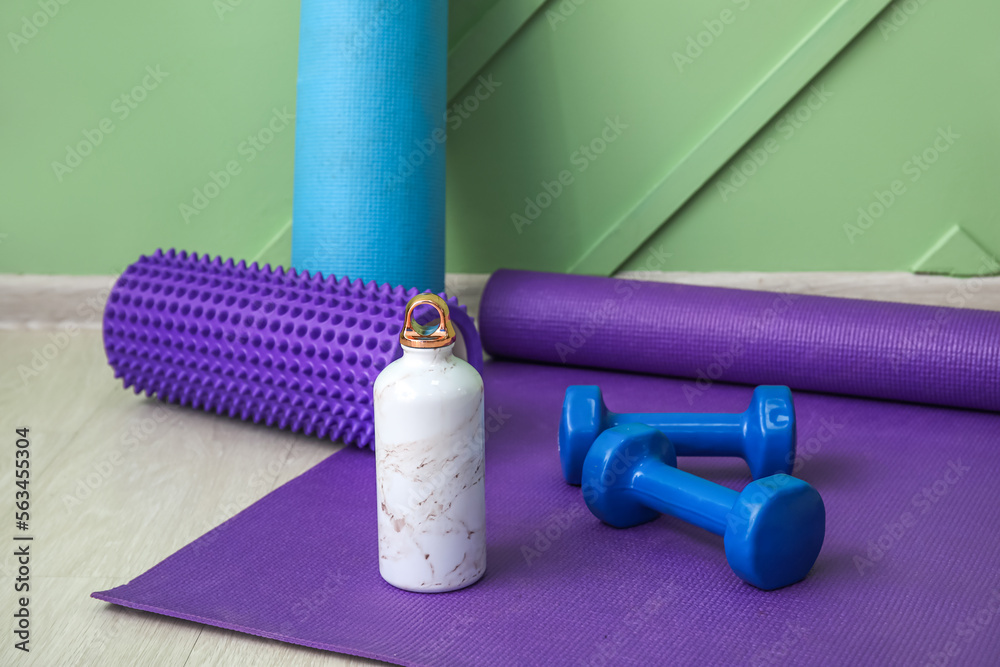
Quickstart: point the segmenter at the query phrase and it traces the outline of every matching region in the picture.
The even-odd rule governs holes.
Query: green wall
[[[297,22],[296,4],[181,0],[151,2],[71,0],[57,11],[15,54],[9,32],[19,33],[40,4],[19,0],[2,4],[0,25],[7,34],[0,66],[3,106],[0,143],[4,148],[2,213],[5,238],[0,249],[4,271],[46,273],[114,273],[139,255],[164,245],[249,257],[261,251],[290,219],[294,128],[287,127],[259,152],[244,142],[267,126],[274,110],[294,112]],[[181,204],[193,205],[194,189],[203,189],[232,160],[240,170],[204,209],[185,220],[180,211]],[[70,173],[56,172],[55,162],[66,163],[67,145],[98,144]],[[143,83],[147,67],[159,68],[166,76],[138,102],[120,101]],[[100,132],[101,120],[110,120],[112,132]]]
[[[697,3],[593,0],[452,0],[449,29],[449,89],[459,122],[451,123],[448,145],[448,270],[485,273],[501,266],[595,273],[644,268],[675,270],[915,270],[967,274],[995,270],[984,258],[1000,250],[1000,194],[991,182],[1000,141],[997,123],[1000,6],[983,0],[834,1],[714,0]],[[155,2],[18,0],[0,5],[0,148],[0,272],[112,274],[160,245],[282,263],[289,260],[298,3],[257,3],[241,0]],[[494,82],[484,99],[472,100],[481,77]],[[935,162],[917,167],[912,157],[926,152]],[[877,215],[859,220],[859,206]]]
[[[675,249],[674,268],[698,271],[709,265],[728,270],[907,270],[967,274],[998,271],[985,259],[1000,253],[1000,190],[995,186],[1000,135],[1000,44],[995,29],[1000,23],[1000,4],[981,1],[960,0],[953,2],[896,3],[897,7],[920,7],[914,14],[889,12],[867,28],[809,86],[781,111],[718,173],[632,256],[625,267],[638,269],[645,249],[660,243]],[[766,161],[744,183],[736,169],[756,157]]]

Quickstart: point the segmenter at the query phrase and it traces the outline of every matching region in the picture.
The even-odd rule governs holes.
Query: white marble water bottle
[[[446,592],[473,585],[486,572],[483,380],[473,367],[453,354],[456,337],[446,302],[433,294],[415,295],[407,305],[404,325],[400,334],[403,356],[383,369],[374,383],[374,416],[378,512],[379,573],[390,585],[416,592]],[[425,328],[413,320],[413,310],[422,304],[436,308],[441,319],[433,325]]]

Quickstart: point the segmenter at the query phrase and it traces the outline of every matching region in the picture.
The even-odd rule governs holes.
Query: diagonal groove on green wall
[[[577,273],[610,274],[620,267],[635,250],[635,241],[644,241],[663,224],[795,96],[885,8],[890,0],[843,0],[782,59],[690,153],[623,217],[614,223],[568,271]]]

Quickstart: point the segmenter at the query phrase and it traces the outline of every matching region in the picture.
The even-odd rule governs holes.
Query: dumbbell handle
[[[744,414],[672,413],[609,413],[607,417],[608,428],[628,423],[642,423],[664,432],[671,440],[678,456],[699,455],[707,449],[713,450],[717,456],[729,456],[740,457],[744,456]]]
[[[721,536],[725,534],[728,515],[738,500],[738,492],[676,468],[656,459],[650,459],[640,463],[632,480],[631,492],[645,506],[703,528]]]

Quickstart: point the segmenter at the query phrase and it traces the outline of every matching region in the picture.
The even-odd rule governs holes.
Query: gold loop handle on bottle
[[[406,306],[404,324],[399,336],[401,345],[411,348],[439,348],[453,344],[456,340],[456,333],[450,318],[448,304],[436,294],[427,293],[417,295],[411,298]],[[421,305],[428,305],[434,308],[438,313],[439,319],[426,325],[422,325],[414,320],[414,310]]]

